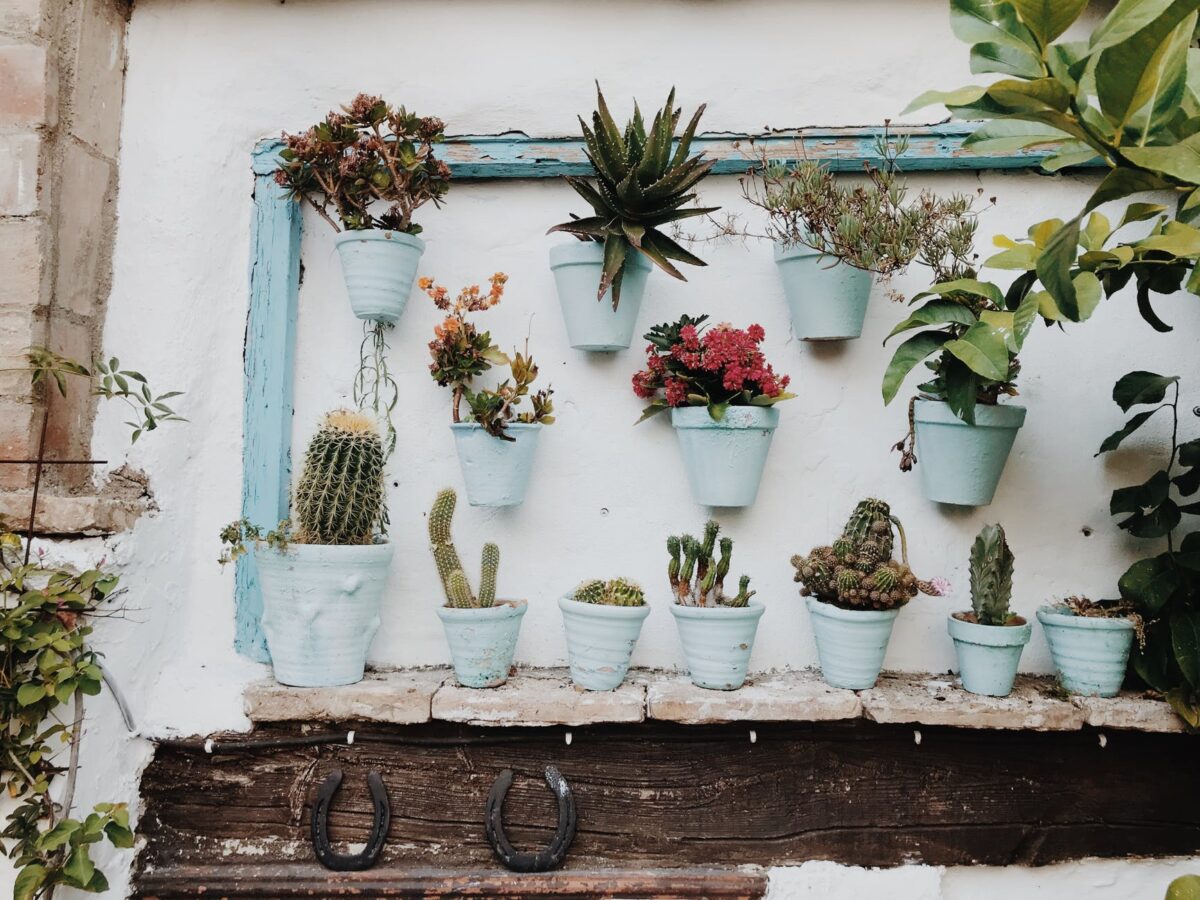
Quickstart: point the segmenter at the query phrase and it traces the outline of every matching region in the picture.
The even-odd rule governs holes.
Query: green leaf
[[[946,296],[951,296],[957,293],[966,293],[987,298],[997,307],[1002,307],[1004,303],[1004,295],[998,286],[990,282],[985,282],[973,279],[958,279],[951,281],[934,284],[928,290],[917,295],[914,300],[933,295]]]
[[[1010,0],[1021,20],[1035,35],[1043,47],[1047,46],[1063,33],[1079,16],[1087,4],[1087,0]]]
[[[1007,381],[1009,365],[1009,351],[1003,331],[981,321],[972,326],[959,338],[945,344],[944,349],[952,354],[969,367],[972,371],[986,379],[994,381]]]
[[[935,299],[927,302],[903,321],[895,326],[884,341],[885,342],[897,334],[926,325],[953,323],[968,325],[974,324],[976,317],[969,308],[960,303],[950,300]]]
[[[1025,46],[996,42],[985,42],[974,45],[970,50],[969,57],[970,70],[973,74],[996,73],[1015,75],[1026,78],[1037,78],[1044,74],[1043,65],[1037,54]]]
[[[1076,253],[1079,242],[1080,219],[1078,216],[1062,226],[1047,243],[1037,263],[1036,269],[1039,279],[1053,298],[1059,311],[1067,318],[1073,321],[1081,321],[1079,303],[1074,284],[1070,276],[1070,270],[1076,259]]]
[[[1135,371],[1122,376],[1114,386],[1112,395],[1114,400],[1122,410],[1126,412],[1135,405],[1160,403],[1164,398],[1168,387],[1180,381],[1178,376],[1165,377],[1154,373],[1143,371]]]
[[[17,701],[19,705],[23,707],[35,704],[43,700],[46,695],[43,685],[39,683],[27,683],[20,685],[17,691]]]
[[[1121,577],[1119,581],[1119,589],[1122,597],[1137,602],[1153,613],[1161,609],[1180,585],[1179,573],[1166,553],[1155,557],[1140,560],[1131,565]]]
[[[1187,681],[1193,690],[1200,690],[1200,610],[1178,611],[1171,616],[1170,623],[1172,642],[1176,662]]]
[[[1038,122],[1029,122],[1017,120],[1001,119],[988,122],[971,133],[963,142],[964,147],[977,151],[988,151],[1000,153],[1010,153],[1029,147],[1060,143],[1069,140],[1070,136],[1064,132]]]
[[[1018,19],[1012,6],[1005,0],[950,0],[950,26],[957,39],[969,44],[982,42],[997,41],[1018,46],[1034,47],[1034,39],[1027,29]]]
[[[1158,470],[1143,484],[1118,489],[1113,492],[1110,503],[1110,514],[1138,513],[1145,509],[1156,507],[1167,499],[1170,484],[1166,470]]]
[[[941,349],[945,343],[951,339],[951,335],[943,332],[921,332],[911,337],[898,347],[885,372],[882,388],[882,393],[885,405],[890,403],[895,397],[908,374],[916,365],[933,353]]]
[[[90,857],[89,848],[84,845],[75,849],[69,856],[62,870],[62,875],[77,887],[86,887],[91,881],[95,872],[95,867]]]
[[[1156,408],[1138,413],[1132,417],[1128,421],[1122,428],[1108,436],[1102,443],[1096,455],[1114,450],[1128,437],[1132,434],[1151,417],[1163,407]]]
[[[1105,203],[1139,193],[1168,189],[1171,185],[1162,178],[1148,172],[1143,172],[1125,167],[1112,169],[1102,180],[1083,210],[1084,214]],[[1141,148],[1145,149],[1161,149],[1159,148]],[[1128,154],[1128,150],[1122,152]]]
[[[1167,207],[1160,204],[1140,202],[1130,203],[1126,209],[1119,224],[1118,229],[1128,224],[1153,218],[1166,211]]]
[[[1200,256],[1200,229],[1180,222],[1172,221],[1167,223],[1163,234],[1152,235],[1134,243],[1134,247],[1140,250],[1157,250],[1181,257],[1193,257]]]
[[[1121,0],[1093,32],[1090,41],[1090,49],[1094,52],[1124,41],[1162,14],[1175,0]]]
[[[915,98],[901,113],[905,114],[935,104],[940,104],[948,106],[966,106],[974,103],[984,96],[987,90],[986,88],[977,86],[968,86],[951,91],[928,91]]]
[[[975,425],[975,408],[977,396],[978,380],[974,372],[952,356],[946,362],[943,367],[946,401],[953,413],[969,425]]]
[[[1171,881],[1167,889],[1165,900],[1200,900],[1200,875],[1183,875]],[[1192,723],[1194,728],[1196,723]]]
[[[13,887],[13,900],[33,900],[47,880],[47,869],[39,863],[30,863],[19,869]]]
[[[1097,152],[1091,147],[1080,141],[1072,141],[1062,145],[1060,151],[1042,160],[1041,167],[1046,172],[1057,172],[1066,168],[1086,165],[1099,158]]]
[[[1035,295],[1029,294],[1022,301],[1013,315],[1013,333],[1016,351],[1020,351],[1027,337],[1038,318],[1039,301]]]
[[[1087,321],[1099,304],[1103,295],[1102,285],[1099,279],[1093,272],[1085,271],[1077,273],[1072,279],[1072,283],[1075,293],[1078,312],[1078,321]]]

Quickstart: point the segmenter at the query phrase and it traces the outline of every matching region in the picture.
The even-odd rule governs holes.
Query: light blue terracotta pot
[[[456,441],[457,452],[469,502],[473,506],[495,507],[514,506],[522,503],[529,482],[542,425],[514,423],[507,426],[506,431],[515,440],[506,441],[491,435],[476,423],[452,423],[451,427]]]
[[[926,497],[937,502],[965,506],[985,506],[991,502],[1017,434],[1025,419],[1026,407],[1013,404],[991,406],[977,405],[975,409],[976,425],[969,425],[955,416],[946,402],[918,400],[914,412],[917,460]]]
[[[380,623],[380,607],[394,550],[392,542],[361,546],[290,544],[285,553],[263,545],[253,550],[263,597],[262,625],[277,681],[289,685],[311,687],[351,684],[362,680],[368,650]]]
[[[758,623],[765,610],[763,603],[751,600],[746,607],[694,607],[673,603],[670,608],[675,619],[680,641],[687,663],[691,680],[698,687],[715,690],[735,690],[743,685],[756,636]]]
[[[798,339],[809,341],[829,341],[857,338],[861,335],[873,278],[869,272],[821,256],[817,251],[802,245],[785,248],[782,244],[775,243],[775,259],[791,314],[793,332]]]
[[[1119,691],[1125,676],[1135,631],[1133,623],[1124,618],[1106,618],[1079,616],[1062,606],[1043,606],[1037,613],[1049,645],[1054,664],[1064,688],[1072,693],[1105,697],[1115,696]]]
[[[437,612],[443,624],[451,655],[456,678],[460,685],[471,688],[488,688],[504,684],[511,669],[523,617],[527,609],[527,601],[498,601],[491,608],[464,608],[438,607]]]
[[[1031,638],[1032,624],[1021,620],[1019,624],[992,626],[961,620],[952,614],[948,618],[948,631],[953,640],[958,660],[960,677],[964,690],[976,694],[1001,697],[1011,694],[1023,648]]]
[[[340,232],[335,241],[341,260],[345,283],[353,311],[358,318],[394,324],[401,316],[408,302],[413,286],[419,261],[426,244],[418,237],[400,232],[371,229]]]
[[[630,348],[647,281],[652,265],[640,252],[627,254],[618,309],[613,311],[610,292],[598,300],[597,293],[602,274],[603,245],[595,242],[574,242],[551,247],[550,262],[571,347],[579,350],[609,352]]]
[[[809,596],[807,602],[823,678],[830,686],[854,690],[868,689],[874,685],[881,671],[895,620],[900,610],[845,610]]]
[[[671,410],[671,420],[678,437],[684,465],[693,497],[698,504],[717,507],[743,507],[752,505],[755,501],[774,432],[779,420],[779,410],[764,407],[738,406],[728,408],[721,421],[713,420],[705,407],[679,407]]]
[[[594,691],[610,691],[620,686],[629,668],[632,651],[639,637],[643,622],[650,612],[649,605],[625,607],[580,602],[568,597],[559,598],[566,638],[571,679],[577,686]]]

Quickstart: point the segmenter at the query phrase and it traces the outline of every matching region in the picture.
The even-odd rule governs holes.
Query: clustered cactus
[[[793,579],[801,584],[801,596],[810,596],[844,609],[893,609],[901,607],[920,592],[932,595],[940,595],[940,590],[931,583],[919,580],[908,566],[906,540],[902,525],[884,501],[867,499],[857,504],[840,537],[830,546],[816,547],[808,556],[794,555],[790,561],[797,571]],[[893,525],[900,534],[903,562],[893,560]]]
[[[1010,618],[1009,604],[1011,600],[1014,558],[1001,525],[984,525],[975,539],[970,550],[969,561],[970,586],[973,611],[978,625],[1005,626]]]
[[[495,603],[496,583],[500,550],[495,543],[485,543],[482,549],[480,589],[477,597],[473,593],[451,538],[451,523],[457,500],[457,494],[452,488],[446,488],[438,493],[429,516],[429,533],[432,551],[447,600],[447,606],[455,608],[489,608]]]
[[[334,410],[327,415],[308,446],[301,475],[296,485],[293,510],[297,529],[294,538],[297,543],[335,545],[370,544],[377,534],[386,530],[383,476],[385,452],[376,423],[369,415],[349,410]]]
[[[630,580],[618,577],[607,581],[593,579],[582,582],[573,592],[573,599],[584,603],[616,606],[635,607],[645,605],[644,591],[638,584]]]
[[[724,580],[730,570],[733,542],[729,537],[721,538],[719,544],[721,554],[718,560],[714,558],[720,526],[715,520],[709,520],[705,526],[703,540],[698,540],[690,534],[668,537],[667,547],[670,558],[668,569],[669,580],[676,597],[676,602],[682,605],[709,607],[717,606],[745,607],[755,592],[749,590],[750,576],[740,576],[738,594],[728,597],[724,592]]]

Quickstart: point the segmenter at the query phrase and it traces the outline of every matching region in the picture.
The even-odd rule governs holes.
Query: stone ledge
[[[574,687],[563,669],[531,669],[512,676],[506,685],[489,690],[459,687],[448,668],[437,669],[371,672],[360,684],[329,688],[294,688],[268,681],[249,686],[245,696],[245,713],[255,722],[300,721],[417,724],[437,720],[483,726],[578,726],[609,723],[639,723],[648,719],[685,724],[716,724],[730,722],[806,722],[866,719],[883,724],[1037,731],[1075,731],[1088,727],[1180,734],[1185,728],[1166,703],[1129,692],[1112,699],[1057,696],[1054,679],[1021,675],[1011,695],[1003,699],[965,693],[952,676],[884,674],[870,690],[856,692],[828,687],[814,671],[756,675],[737,691],[712,691],[694,687],[683,674],[634,670],[621,688],[611,692],[589,692]]]

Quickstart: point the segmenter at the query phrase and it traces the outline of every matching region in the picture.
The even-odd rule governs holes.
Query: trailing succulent
[[[553,226],[548,232],[567,232],[582,240],[604,243],[604,264],[597,296],[601,300],[611,287],[613,309],[618,308],[623,277],[630,254],[640,253],[672,277],[687,281],[671,260],[699,266],[707,264],[658,229],[661,225],[714,212],[717,208],[684,207],[698,195],[692,190],[709,172],[716,161],[703,159],[703,154],[687,156],[705,106],[698,107],[672,154],[672,145],[682,109],[674,109],[675,92],[673,87],[663,108],[656,114],[648,131],[636,102],[633,117],[622,131],[615,122],[597,83],[597,109],[593,114],[591,127],[580,117],[587,155],[595,173],[595,181],[569,175],[565,179],[592,208],[594,215]]]
[[[844,609],[897,609],[921,592],[932,596],[942,595],[944,589],[939,583],[919,580],[908,566],[906,537],[899,519],[892,514],[887,503],[874,499],[866,499],[857,504],[840,536],[829,546],[817,547],[806,556],[794,555],[790,561],[796,570],[794,581],[801,583],[801,596],[810,596]],[[893,559],[893,525],[901,537],[902,563]]]
[[[749,590],[750,576],[741,575],[737,594],[730,596],[724,593],[724,581],[730,569],[733,545],[733,540],[725,536],[719,540],[720,558],[714,558],[720,526],[715,520],[708,520],[701,541],[689,534],[668,537],[667,544],[669,556],[668,575],[677,603],[681,605],[707,607],[745,607],[756,592]]]
[[[430,511],[428,526],[431,548],[446,597],[448,608],[489,608],[495,604],[497,574],[500,554],[499,547],[494,543],[485,543],[482,549],[480,587],[478,595],[473,593],[452,540],[451,523],[457,500],[456,492],[449,487],[439,492]]]
[[[1003,527],[997,524],[983,526],[973,542],[969,557],[969,571],[972,606],[975,620],[979,625],[1002,626],[1007,625],[1012,617],[1009,610],[1012,593],[1012,582],[1014,567],[1014,556],[1007,542]]]
[[[602,605],[633,607],[645,605],[644,591],[639,585],[630,580],[619,577],[605,581],[597,579],[586,580],[576,587],[572,598],[579,602]]]

